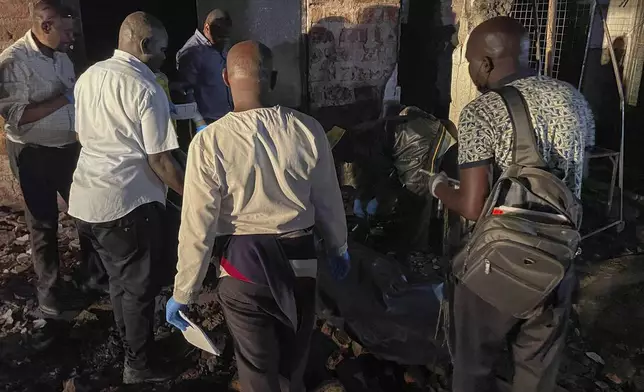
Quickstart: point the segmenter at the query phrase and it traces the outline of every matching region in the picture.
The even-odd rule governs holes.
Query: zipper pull
[[[484,260],[485,266],[485,274],[488,275],[490,274],[491,268],[491,264],[489,260],[487,259]]]

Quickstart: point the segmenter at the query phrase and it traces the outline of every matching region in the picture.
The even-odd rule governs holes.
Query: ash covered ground
[[[33,288],[34,273],[31,266],[28,233],[22,213],[0,209],[0,391],[77,391],[192,391],[235,390],[235,367],[230,338],[210,284],[202,294],[199,303],[191,310],[194,318],[224,350],[223,357],[215,357],[188,346],[178,332],[167,327],[162,319],[162,306],[170,294],[167,288],[158,299],[157,356],[176,372],[176,378],[164,385],[124,387],[120,383],[122,368],[122,351],[113,326],[109,298],[89,295],[82,291],[78,253],[79,247],[73,222],[62,212],[59,230],[59,246],[62,263],[63,298],[74,309],[63,314],[60,320],[43,320],[37,312]],[[570,328],[569,341],[559,380],[560,387],[569,391],[644,391],[644,308],[641,304],[644,297],[644,246],[638,238],[644,229],[637,224],[638,210],[631,207],[629,224],[621,234],[609,231],[584,241],[581,259],[577,264],[581,282],[581,293]],[[320,321],[313,339],[307,381],[310,390],[333,392],[391,391],[449,391],[449,367],[447,363],[434,363],[424,367],[405,368],[376,358],[356,342]],[[506,374],[501,363],[500,375]],[[599,222],[587,219],[589,225]]]

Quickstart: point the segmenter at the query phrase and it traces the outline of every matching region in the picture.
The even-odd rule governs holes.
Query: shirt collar
[[[496,83],[496,87],[501,87],[509,84],[517,80],[522,79],[529,77],[536,76],[536,72],[534,70],[527,68],[529,69],[524,69],[516,72],[501,79]]]
[[[149,67],[142,62],[137,58],[131,54],[117,49],[114,52],[113,58],[125,61],[126,62],[133,67],[141,71],[145,76],[151,80],[156,80],[156,76]]]
[[[207,39],[203,33],[197,29],[196,30],[194,35],[198,43],[209,46],[212,46],[211,42]]]
[[[31,28],[24,37],[27,46],[31,55],[38,55],[47,59],[52,59],[44,54],[43,54],[35,40],[32,33]],[[64,53],[54,50],[53,53],[54,59]]]

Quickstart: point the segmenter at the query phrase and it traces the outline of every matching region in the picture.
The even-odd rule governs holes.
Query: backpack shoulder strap
[[[507,106],[513,126],[514,132],[513,163],[525,167],[532,167],[547,168],[547,165],[538,150],[538,146],[534,129],[528,112],[526,103],[519,90],[512,86],[505,86],[493,91],[498,93],[502,98]]]

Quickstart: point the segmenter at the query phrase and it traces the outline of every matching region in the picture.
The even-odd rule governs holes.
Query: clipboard
[[[193,322],[189,319],[179,310],[179,314],[190,326],[185,330],[187,331],[182,331],[184,337],[189,343],[198,348],[205,351],[210,353],[216,356],[221,356],[222,353],[220,349],[215,346],[215,345],[203,330]]]

